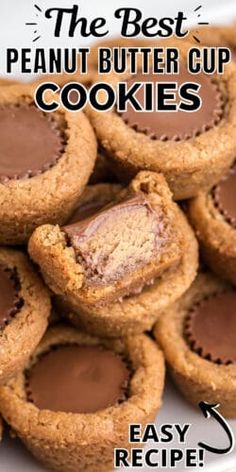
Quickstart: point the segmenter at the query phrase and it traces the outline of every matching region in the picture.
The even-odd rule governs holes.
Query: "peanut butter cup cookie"
[[[163,176],[148,172],[141,172],[127,189],[123,190],[117,199],[100,211],[87,218],[60,228],[58,226],[46,225],[36,229],[29,242],[29,251],[32,258],[40,267],[43,275],[50,287],[70,309],[76,312],[75,319],[82,323],[85,328],[103,335],[115,336],[129,332],[140,332],[151,327],[163,306],[173,301],[187,289],[195,277],[198,257],[196,240],[180,209],[172,201],[170,192]]]
[[[201,273],[187,293],[171,307],[163,313],[155,328],[155,335],[163,350],[174,380],[181,391],[189,401],[196,405],[203,400],[212,403],[219,403],[222,414],[229,417],[236,417],[236,309],[236,293],[234,289],[208,273]]]
[[[43,335],[46,329],[50,312],[50,298],[48,292],[34,271],[25,255],[17,251],[0,249],[0,384],[4,383],[21,370],[28,358],[39,342]]]
[[[203,257],[212,270],[232,283],[236,285],[236,165],[234,165],[221,180],[212,190],[207,193],[202,192],[194,199],[189,202],[188,209],[190,220],[195,230],[200,243]]]
[[[61,109],[53,114],[45,114],[34,106],[33,87],[19,86],[0,88],[0,139],[1,143],[0,156],[0,218],[1,222],[0,235],[0,244],[12,244],[25,243],[35,227],[46,222],[63,223],[71,213],[91,174],[96,156],[96,143],[93,131],[84,113],[74,114]]]
[[[186,55],[191,44],[180,47],[180,71],[176,74],[143,74],[139,68],[136,75],[131,77],[130,73],[105,75],[102,79],[115,87],[121,82],[126,82],[130,91],[135,82],[142,83],[135,95],[136,99],[141,106],[140,112],[136,112],[129,103],[125,112],[119,114],[115,107],[110,111],[103,113],[90,109],[89,113],[100,144],[106,151],[114,165],[121,179],[125,179],[133,176],[142,169],[165,173],[164,174],[176,200],[194,196],[202,189],[208,189],[217,182],[231,164],[235,156],[235,147],[236,103],[236,69],[234,64],[228,64],[223,75],[215,75],[211,76],[201,73],[195,77],[186,70]],[[158,101],[154,93],[155,86],[150,93],[150,82],[155,85],[165,82],[176,82],[178,91],[181,84],[194,81],[200,85],[199,95],[202,102],[201,108],[197,111],[189,113],[182,108],[175,111],[142,111],[147,93],[149,93],[155,110],[157,106]],[[106,93],[101,92],[100,101],[106,100]],[[162,46],[171,45],[165,41]]]
[[[46,467],[61,472],[97,471],[106,472],[113,469],[114,447],[130,447],[128,443],[128,427],[130,423],[145,424],[153,420],[161,405],[164,380],[164,362],[162,353],[151,339],[144,335],[128,337],[118,340],[108,340],[89,336],[76,330],[61,326],[48,331],[24,371],[0,390],[1,411],[5,419],[30,450]]]

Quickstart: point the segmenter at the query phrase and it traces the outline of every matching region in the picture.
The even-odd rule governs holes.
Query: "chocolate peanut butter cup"
[[[236,418],[236,396],[235,392],[236,358],[236,341],[235,334],[236,312],[236,293],[231,286],[223,282],[208,272],[200,273],[188,291],[171,307],[164,311],[155,328],[155,336],[162,347],[174,381],[187,400],[197,406],[202,400],[211,403],[219,403],[222,414],[228,417]]]
[[[236,363],[236,292],[232,291],[214,295],[201,301],[193,307],[186,320],[185,329],[185,334],[191,348],[201,356],[213,362],[223,364]]]
[[[47,468],[59,471],[70,472],[94,471],[105,472],[113,468],[114,447],[130,448],[128,441],[128,428],[130,423],[144,424],[152,422],[161,405],[164,381],[164,361],[162,353],[152,340],[146,335],[133,336],[109,341],[101,338],[88,336],[80,331],[61,325],[49,330],[20,374],[10,383],[0,389],[0,403],[3,416],[29,449]]]
[[[220,120],[223,113],[223,104],[221,95],[216,85],[210,77],[202,73],[197,76],[197,81],[200,85],[200,96],[202,104],[199,110],[191,113],[187,113],[179,109],[176,111],[168,111],[136,112],[132,106],[128,104],[127,111],[121,114],[121,116],[125,123],[138,132],[144,133],[152,139],[164,141],[170,140],[177,141],[186,140],[194,137],[214,127]],[[155,110],[157,105],[158,95],[156,87],[158,83],[170,82],[172,81],[177,83],[177,90],[182,83],[193,82],[193,76],[188,72],[183,64],[180,64],[180,70],[179,74],[172,74],[170,81],[170,76],[166,74],[143,74],[140,72],[135,76],[128,80],[127,84],[130,89],[135,82],[154,84],[153,90],[149,97]],[[145,107],[145,96],[144,87],[140,87],[135,96],[144,109]]]
[[[20,252],[11,250],[1,249],[0,252],[0,350],[1,354],[0,359],[0,385],[6,382],[20,371],[39,342],[45,331],[48,323],[48,317],[50,313],[50,298],[47,290],[43,285],[41,281],[35,273],[28,260],[27,256]]]
[[[142,63],[138,60],[136,77],[129,73],[104,75],[100,79],[116,88],[120,82],[126,82],[132,90],[132,84],[137,81],[142,84],[135,94],[135,98],[142,104],[148,102],[148,110],[159,110],[157,111],[135,111],[128,101],[126,111],[118,113],[116,105],[107,113],[100,113],[90,107],[88,113],[96,133],[100,145],[104,149],[121,181],[127,182],[141,170],[147,170],[163,173],[172,192],[175,200],[187,199],[196,195],[202,190],[207,190],[217,183],[234,160],[236,151],[234,135],[236,120],[236,104],[235,100],[236,92],[236,69],[233,63],[227,64],[224,74],[211,75],[200,73],[194,76],[187,72],[187,56],[192,44],[185,42],[178,43],[180,58],[180,67],[179,74],[153,74],[152,68],[154,64],[150,63],[149,75],[142,74]],[[201,99],[201,107],[193,112],[185,111],[179,108],[180,100],[180,88],[184,83],[195,82],[201,86],[197,94]],[[166,82],[177,83],[175,97],[171,100],[166,100],[167,105],[174,104],[178,107],[177,111],[161,111],[158,102],[158,91],[155,86]],[[165,40],[157,45],[164,48],[173,47],[173,41]],[[106,101],[106,93],[101,91],[99,98],[101,102]],[[181,102],[186,104],[186,100],[182,98]],[[163,53],[163,64],[165,64],[165,57]]]
[[[192,224],[199,240],[203,257],[213,272],[224,278],[235,285],[236,283],[236,209],[235,191],[236,179],[236,167],[235,163],[226,173],[220,181],[207,193],[202,192],[195,198],[188,203],[188,213]]]
[[[38,264],[45,279],[55,294],[61,310],[73,323],[92,333],[98,333],[102,336],[120,336],[132,332],[137,333],[151,328],[163,308],[172,302],[188,288],[195,276],[198,262],[198,252],[195,238],[180,209],[172,201],[170,192],[163,177],[154,173],[141,172],[128,187],[116,193],[113,186],[103,188],[112,188],[115,199],[103,208],[89,208],[90,216],[73,223],[65,227],[42,226],[35,231],[30,240],[29,251],[34,261]],[[95,200],[101,201],[99,194],[101,186],[96,185],[93,193]],[[93,186],[86,191],[92,192]]]
[[[52,350],[40,357],[28,373],[27,378],[27,386],[28,398],[40,409],[45,409],[53,411],[61,411],[75,413],[95,413],[103,409],[120,403],[125,400],[126,392],[130,374],[127,366],[120,356],[111,351],[98,346],[84,346],[73,345],[69,346],[57,346]]]
[[[54,113],[46,114],[35,107],[34,100],[34,87],[29,85],[22,86],[0,87],[0,137],[1,141],[0,156],[0,218],[1,222],[0,235],[0,244],[11,245],[26,243],[30,235],[36,227],[45,222],[59,223],[63,224],[71,214],[91,174],[96,159],[96,140],[92,129],[87,119],[83,113],[74,114],[60,108]],[[45,99],[51,100],[53,96],[49,93],[45,95]]]

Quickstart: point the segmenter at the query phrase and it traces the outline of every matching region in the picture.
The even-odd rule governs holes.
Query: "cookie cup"
[[[154,334],[159,343],[162,348],[172,376],[174,381],[181,392],[187,400],[196,406],[203,401],[220,405],[219,409],[224,416],[234,418],[236,417],[236,368],[235,364],[224,365],[213,362],[202,357],[191,349],[184,336],[184,325],[186,317],[194,304],[213,295],[223,292],[229,287],[218,279],[208,273],[201,273],[186,294],[167,310],[163,314],[154,328]]]
[[[0,332],[0,385],[5,383],[22,369],[30,356],[40,341],[47,327],[51,308],[50,297],[48,291],[40,279],[36,274],[27,257],[22,253],[16,251],[4,249],[0,249],[0,263],[11,269],[15,269],[20,285],[19,298],[23,300],[23,305],[19,309],[10,322]]]
[[[50,330],[43,339],[31,360],[28,367],[36,360],[37,356],[56,345],[70,344],[101,345],[125,357],[130,361],[133,373],[130,382],[128,398],[122,403],[91,414],[77,414],[40,410],[33,404],[28,401],[25,386],[25,376],[24,371],[8,384],[0,389],[0,399],[2,415],[36,458],[40,460],[46,467],[61,472],[78,472],[86,470],[90,472],[107,472],[113,470],[113,454],[116,447],[129,448],[128,439],[128,427],[130,423],[136,423],[145,424],[154,420],[155,416],[161,405],[164,380],[164,362],[162,353],[152,340],[145,335],[112,341],[91,337],[76,330],[61,326]]]
[[[213,76],[213,80],[219,90],[222,103],[222,115],[220,121],[214,126],[204,130],[204,122],[202,131],[188,139],[178,141],[155,139],[127,124],[117,112],[115,107],[105,113],[100,113],[90,107],[88,112],[100,144],[105,150],[113,164],[120,179],[127,181],[133,177],[141,170],[148,170],[163,173],[169,185],[175,200],[187,199],[196,195],[201,190],[208,189],[218,181],[231,164],[235,157],[236,147],[234,136],[236,123],[236,65],[232,63],[226,66],[224,74]],[[119,75],[113,74],[101,76],[101,80],[116,88],[118,83],[128,80],[131,76],[128,72]],[[192,44],[186,43],[179,48],[181,60],[186,61],[187,53]],[[106,102],[106,92],[101,91],[99,101]],[[164,43],[160,42],[159,46],[174,46],[171,42],[165,41]]]
[[[47,222],[63,224],[66,220],[75,206],[92,172],[96,157],[96,140],[91,126],[85,114],[68,112],[61,108],[52,115],[55,120],[65,142],[62,154],[52,167],[33,176],[25,176],[25,178],[7,180],[0,183],[0,218],[1,222],[0,233],[0,244],[9,245],[26,243],[33,230],[38,226]],[[34,105],[34,87],[29,85],[5,87],[0,88],[0,104],[9,105],[16,104]],[[54,98],[49,93],[47,99]]]

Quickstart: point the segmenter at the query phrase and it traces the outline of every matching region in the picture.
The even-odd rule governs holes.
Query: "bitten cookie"
[[[232,63],[226,66],[224,75],[211,76],[201,73],[196,76],[196,80],[201,86],[199,94],[203,104],[198,111],[189,113],[183,110],[159,112],[161,110],[151,112],[135,111],[129,103],[125,113],[118,113],[116,107],[105,113],[100,113],[90,108],[89,113],[100,144],[109,156],[120,178],[124,180],[133,177],[140,169],[160,172],[164,174],[176,200],[193,197],[201,190],[208,189],[218,181],[233,161],[235,157],[236,147],[234,138],[236,121],[236,65]],[[117,75],[113,74],[105,76],[101,79],[115,87],[120,82],[126,82],[130,88],[137,81],[142,84],[135,96],[143,107],[144,104],[144,88],[148,82],[170,82],[170,76],[165,74],[142,74],[140,68],[134,77],[127,73]],[[193,76],[186,70],[186,54],[192,43],[187,43],[179,48],[181,57],[179,74],[171,74],[171,81],[175,81],[179,85],[185,82],[193,82]],[[100,101],[106,100],[106,93],[100,92]],[[152,91],[153,104],[155,109],[156,99]],[[167,46],[172,43],[164,42],[158,46]]]
[[[161,405],[164,381],[164,361],[162,353],[151,339],[145,335],[134,336],[112,341],[86,335],[76,330],[61,326],[50,330],[43,339],[25,370],[15,379],[0,389],[1,411],[5,419],[34,455],[48,468],[62,472],[107,472],[113,469],[114,447],[128,447],[128,428],[130,423],[146,424],[152,422]]]
[[[19,81],[17,81],[9,79],[4,78],[0,78],[0,84],[1,88],[2,86],[6,87],[4,86],[9,86],[18,84],[19,86]]]
[[[42,226],[35,231],[29,242],[29,251],[32,258],[40,266],[42,274],[52,290],[67,306],[67,311],[75,311],[76,315],[69,316],[73,321],[78,320],[87,330],[108,336],[116,336],[133,332],[141,332],[151,327],[159,315],[160,311],[184,292],[192,282],[196,274],[198,259],[197,245],[193,233],[180,209],[172,201],[170,192],[164,178],[160,175],[148,172],[141,172],[126,190],[122,191],[118,199],[100,211],[86,219],[61,228],[57,226]]]
[[[33,100],[33,86],[13,86],[0,88],[0,139],[1,143],[0,156],[0,244],[24,244],[37,226],[47,222],[63,224],[74,208],[92,172],[96,156],[96,140],[91,126],[83,113],[72,114],[62,109],[50,114],[45,114],[35,107]]]
[[[212,270],[222,277],[236,285],[236,165],[234,165],[223,178],[210,192],[206,193],[201,192],[197,197],[189,202],[188,207],[188,211],[189,217],[198,237],[203,257]]]
[[[28,260],[27,256],[20,252],[11,250],[0,249],[0,384],[7,382],[11,377],[15,375],[21,370],[42,337],[46,329],[51,306],[48,292],[37,275],[35,273]]]
[[[202,401],[220,404],[220,410],[225,417],[236,417],[236,318],[236,293],[234,289],[208,273],[201,273],[186,294],[171,307],[166,310],[158,322],[154,331],[156,338],[162,347],[174,380],[186,399],[195,405]]]

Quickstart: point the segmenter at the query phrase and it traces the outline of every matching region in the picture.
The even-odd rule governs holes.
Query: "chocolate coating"
[[[192,349],[203,357],[215,362],[223,364],[236,363],[236,291],[231,291],[218,294],[202,301],[193,308],[186,321],[185,331],[186,337]]]
[[[51,117],[44,114],[34,106],[20,105],[0,105],[0,181],[12,179],[22,178],[26,176],[33,176],[47,169],[53,165],[60,156],[63,150],[63,141],[56,124]]]
[[[15,279],[15,275],[13,271],[4,266],[0,265],[0,329],[2,329],[11,321],[12,317],[18,310],[19,297],[17,283]]]
[[[121,279],[124,275],[142,267],[146,264],[150,262],[155,255],[157,250],[161,249],[165,236],[163,216],[152,210],[148,201],[140,194],[121,203],[110,207],[80,222],[64,227],[66,233],[77,254],[77,258],[84,268],[88,276],[91,283],[99,284],[114,283]]]
[[[93,413],[103,409],[114,405],[120,401],[124,401],[130,374],[128,368],[121,358],[113,352],[97,346],[90,346],[68,345],[66,346],[58,346],[56,350],[53,350],[41,356],[36,363],[31,369],[28,376],[28,398],[40,409],[47,409],[53,411],[58,411],[76,413]]]
[[[236,164],[224,177],[214,189],[213,192],[213,197],[215,204],[222,215],[224,216],[225,220],[235,228],[236,228]]]
[[[165,75],[167,74],[155,74],[143,75],[141,72],[127,81],[129,86],[136,82],[154,82],[155,86],[159,82],[177,82],[177,90],[181,84],[188,82],[196,82],[201,85],[199,93],[202,100],[202,106],[197,112],[173,111],[136,112],[129,104],[127,111],[121,114],[124,121],[131,127],[140,132],[142,132],[154,139],[163,140],[181,140],[190,138],[199,134],[213,127],[220,119],[222,112],[221,98],[216,86],[208,75],[200,74],[194,77],[182,66],[179,74]],[[136,98],[144,106],[144,89],[142,86],[136,94]],[[154,108],[156,108],[156,100],[153,96]],[[176,92],[176,99],[179,103],[178,95]],[[175,103],[175,100],[171,100],[170,103]]]

